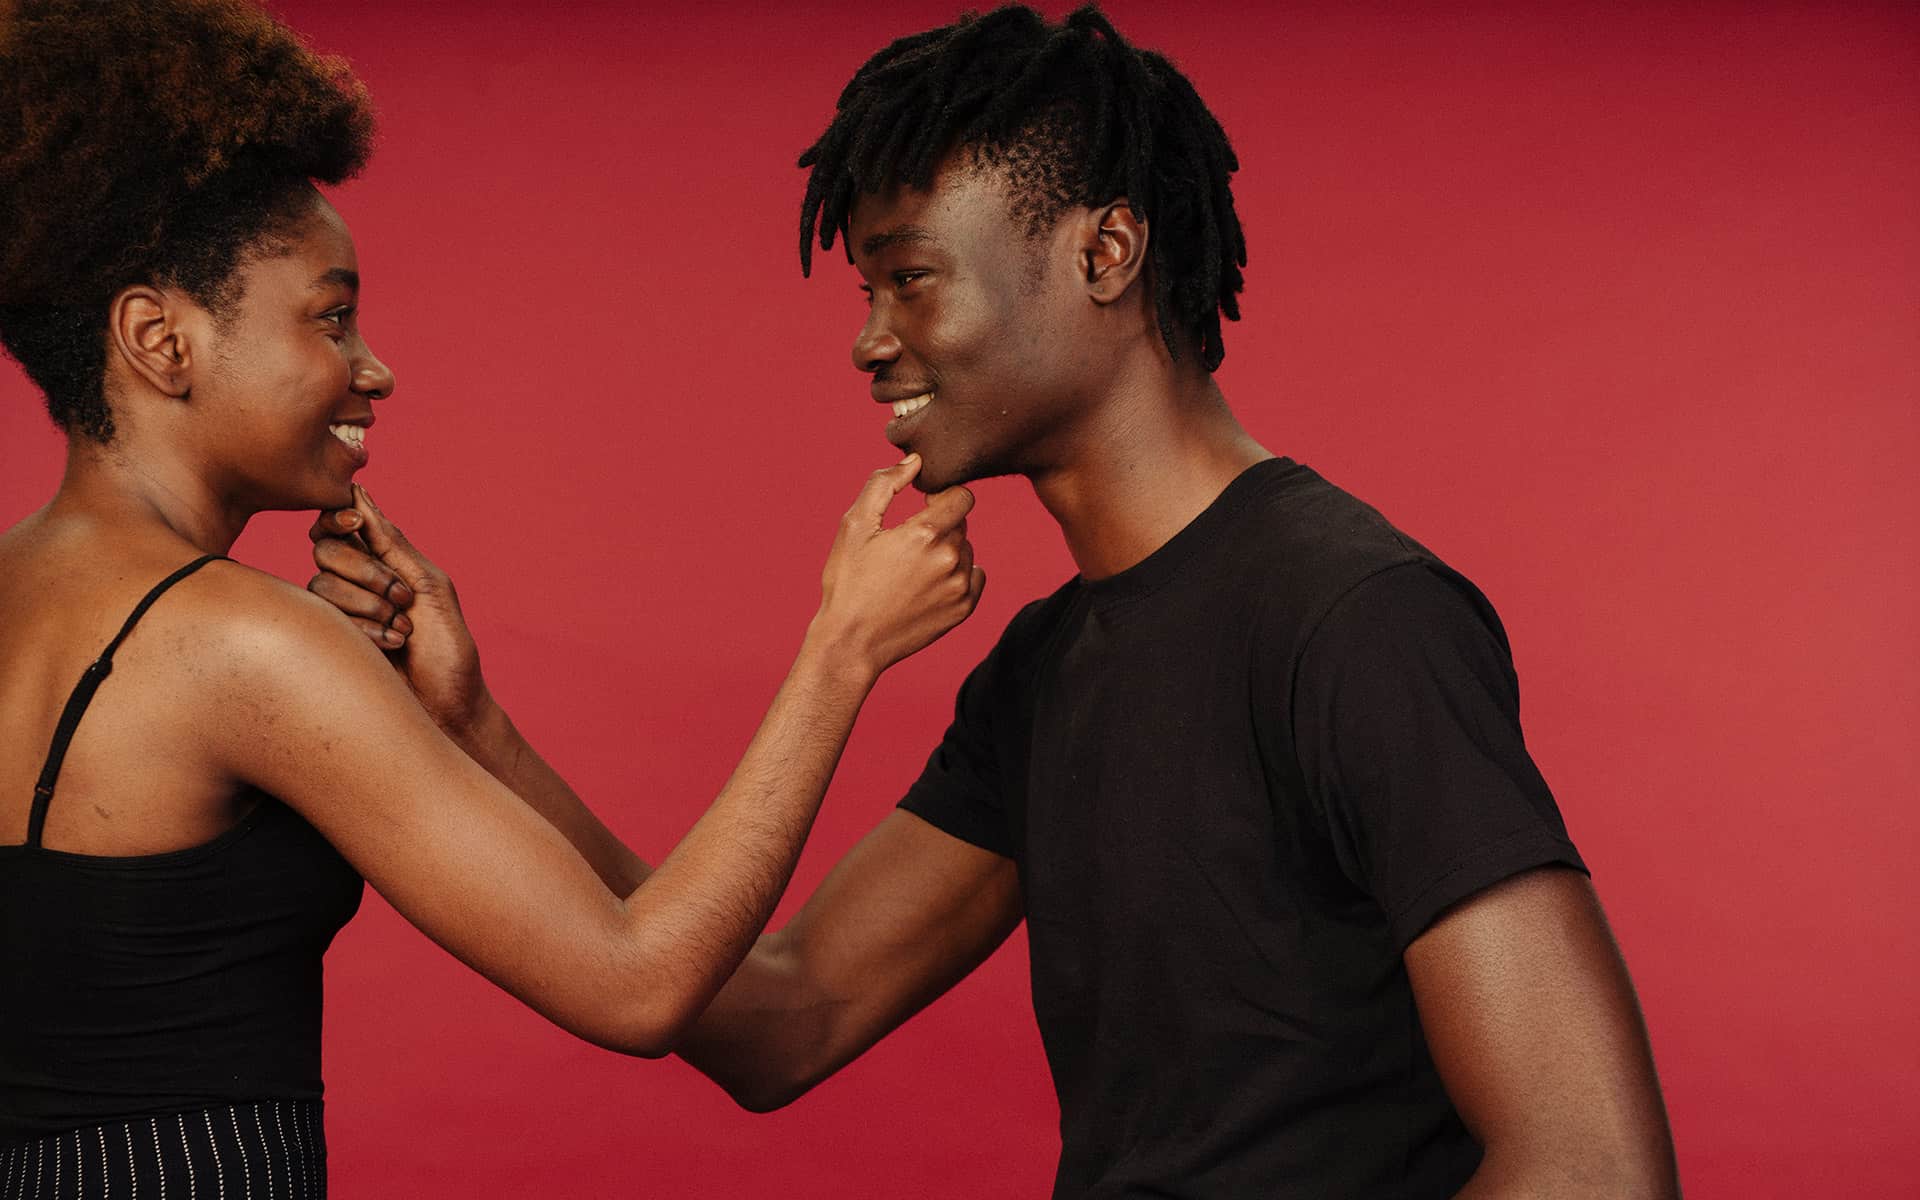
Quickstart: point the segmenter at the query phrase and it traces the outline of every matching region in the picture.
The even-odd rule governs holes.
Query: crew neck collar
[[[1101,607],[1146,595],[1169,582],[1195,550],[1209,543],[1217,531],[1232,522],[1236,515],[1269,483],[1299,468],[1290,458],[1280,456],[1256,462],[1239,473],[1204,510],[1147,557],[1117,574],[1096,581],[1078,577],[1077,582],[1093,603]]]

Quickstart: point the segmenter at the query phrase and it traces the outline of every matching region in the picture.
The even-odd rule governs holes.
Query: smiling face
[[[351,478],[369,460],[364,438],[373,421],[373,401],[391,393],[394,375],[370,350],[356,325],[359,281],[353,240],[338,213],[316,193],[309,213],[267,252],[248,259],[234,274],[236,299],[220,317],[207,316],[204,329],[213,362],[195,377],[190,403],[203,461],[218,490],[231,504],[251,511],[340,507],[351,504]]]
[[[868,317],[853,345],[854,366],[872,375],[872,398],[890,406],[885,436],[898,448],[920,454],[924,463],[914,484],[927,492],[988,476],[1044,472],[1065,453],[1098,364],[1085,328],[1094,307],[1075,268],[1073,214],[1035,236],[1010,212],[1004,181],[994,170],[951,161],[925,190],[899,187],[859,200],[849,222],[847,242],[871,303]]]

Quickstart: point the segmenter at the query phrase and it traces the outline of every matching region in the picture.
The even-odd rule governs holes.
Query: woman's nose
[[[396,382],[394,372],[368,349],[355,366],[352,384],[355,391],[372,399],[384,399],[392,393]]]

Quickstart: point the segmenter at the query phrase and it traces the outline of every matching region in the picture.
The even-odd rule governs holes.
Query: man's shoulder
[[[1454,620],[1471,620],[1506,638],[1493,605],[1472,581],[1367,503],[1307,467],[1296,467],[1251,506],[1238,551],[1252,577],[1241,581],[1258,600],[1261,635],[1269,645],[1295,656],[1332,612],[1354,608],[1353,596],[1370,595],[1408,620],[1444,611]]]
[[[1257,464],[1221,498],[1232,507],[1208,525],[1203,547],[1183,572],[1171,601],[1187,612],[1213,614],[1215,619],[1235,623],[1257,613],[1263,623],[1310,624],[1349,589],[1371,576],[1408,563],[1442,564],[1428,549],[1396,527],[1381,512],[1308,467],[1284,458]]]
[[[1218,549],[1233,565],[1231,579],[1222,581],[1248,600],[1262,640],[1290,655],[1296,653],[1325,617],[1347,597],[1386,579],[1412,580],[1433,592],[1463,595],[1485,620],[1498,624],[1490,606],[1472,582],[1366,502],[1303,465],[1288,462],[1271,470]]]
[[[1336,577],[1361,576],[1410,561],[1439,562],[1430,550],[1393,524],[1376,508],[1327,479],[1312,468],[1289,460],[1277,460],[1243,510],[1233,541],[1241,557],[1297,578],[1306,573],[1323,573]]]
[[[1039,656],[1058,634],[1071,608],[1080,583],[1077,577],[1065,582],[1053,592],[1023,605],[1009,621],[989,653],[988,662],[996,664],[1002,674],[1019,670]]]

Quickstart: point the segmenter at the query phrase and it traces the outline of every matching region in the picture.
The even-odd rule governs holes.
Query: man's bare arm
[[[765,935],[675,1051],[751,1111],[767,1111],[787,1104],[849,1062],[963,978],[999,947],[1023,916],[1017,874],[1012,861],[956,839],[906,811],[890,813],[839,862],[789,925]]]
[[[677,1049],[745,1106],[762,1111],[785,1104],[864,1050],[963,977],[999,945],[1021,918],[1017,878],[1012,862],[959,841],[904,812],[890,814],[839,864],[788,927],[759,937],[748,958]],[[361,495],[362,510],[322,514],[312,529],[318,572],[309,587],[347,614],[375,645],[387,650],[427,712],[467,754],[567,838],[612,892],[626,897],[651,871],[597,818],[519,733],[486,689],[451,580],[420,553]],[[957,551],[966,551],[964,519],[952,530]],[[968,552],[957,567],[975,570],[974,598],[980,582]]]
[[[1451,1098],[1486,1155],[1460,1200],[1506,1197],[1550,1198],[1629,1197],[1663,1200],[1680,1195],[1672,1141],[1645,1028],[1626,968],[1587,878],[1567,868],[1541,868],[1509,879],[1454,906],[1408,947],[1405,959],[1429,1047]]]

